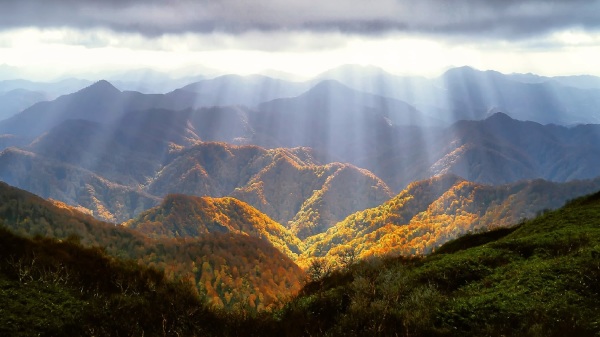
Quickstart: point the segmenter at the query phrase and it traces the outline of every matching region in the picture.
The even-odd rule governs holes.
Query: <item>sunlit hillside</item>
[[[120,244],[135,233],[98,223],[64,205],[61,209],[25,192],[3,186],[2,216],[6,227],[16,228],[15,218],[20,221],[19,231],[33,230],[42,235],[43,228],[77,228],[76,233],[119,233],[109,241],[117,244],[111,248],[85,248],[80,245],[100,236],[78,236],[71,234],[63,242],[40,237],[33,240],[18,237],[0,227],[0,250],[5,258],[0,261],[0,298],[6,311],[0,318],[0,332],[11,336],[46,335],[89,335],[92,330],[108,335],[135,334],[158,336],[165,334],[199,334],[211,336],[304,335],[329,336],[399,335],[404,336],[466,336],[497,335],[594,336],[598,327],[598,294],[595,286],[600,280],[598,259],[600,243],[598,194],[578,199],[564,207],[512,228],[465,236],[440,247],[437,253],[424,258],[373,258],[368,261],[351,261],[341,270],[310,268],[310,280],[295,297],[285,298],[286,306],[269,314],[256,314],[252,308],[261,309],[265,293],[241,293],[241,300],[225,290],[224,299],[217,296],[229,283],[226,271],[238,269],[229,254],[243,254],[248,263],[263,261],[274,253],[268,250],[257,250],[246,235],[232,242],[226,239],[233,234],[209,235],[202,241],[179,241],[175,247],[165,241],[157,242],[152,256],[190,257],[191,252],[201,251],[201,255],[221,261],[221,265],[205,261],[201,266],[206,293],[199,292],[172,268],[165,268],[166,276],[160,271],[104,255],[116,248],[126,253]],[[254,265],[252,273],[268,274],[274,266],[263,270],[260,263]],[[226,312],[215,309],[232,301],[236,303]],[[134,248],[139,252],[152,240],[144,239]],[[248,290],[251,277],[234,286]],[[206,277],[216,275],[217,287]],[[236,242],[249,249],[237,251]],[[239,274],[250,275],[246,270],[237,270]],[[162,269],[165,265],[150,263]],[[261,255],[254,261],[254,253]]]
[[[251,206],[234,198],[222,198],[196,197],[181,195],[168,195],[159,206],[144,212],[135,219],[124,223],[125,227],[133,229],[153,238],[198,238],[210,233],[233,233],[246,235],[266,240],[290,258],[295,260],[300,252],[300,240],[288,230]]]
[[[572,201],[565,207],[524,223],[513,229],[466,236],[441,247],[439,252],[425,258],[412,259],[403,257],[372,260],[355,264],[345,271],[322,274],[311,283],[283,310],[280,321],[288,335],[351,336],[379,335],[386,336],[503,336],[595,336],[598,331],[599,295],[596,287],[600,279],[600,230],[600,195],[594,195]],[[305,329],[299,332],[294,326],[301,326]]]
[[[391,256],[401,255],[405,256],[424,255],[432,253],[443,244],[468,233],[483,232],[504,227],[510,227],[551,209],[558,208],[570,199],[600,190],[600,179],[562,184],[540,181],[525,182],[495,187],[473,183],[453,175],[445,175],[427,180],[413,183],[398,195],[380,206],[355,213],[337,224],[326,232],[305,239],[305,257],[325,256],[334,261],[350,248],[360,258]]]
[[[0,3],[0,304],[0,335],[13,336],[498,336],[600,336],[598,284],[597,201],[600,185],[600,1],[486,1],[394,0],[128,1],[7,0]]]
[[[283,304],[286,299],[297,291],[304,280],[304,273],[289,257],[277,249],[267,240],[245,234],[215,231],[196,237],[154,238],[124,227],[99,221],[64,204],[51,203],[27,192],[1,184],[0,189],[0,217],[2,226],[27,237],[45,237],[79,242],[86,247],[97,247],[111,256],[131,260],[141,265],[156,268],[164,272],[169,280],[183,282],[190,286],[210,304],[220,308],[225,307],[249,311],[272,309]],[[250,219],[240,219],[240,223],[255,223]],[[223,217],[236,214],[232,209]],[[253,233],[260,233],[257,226]]]

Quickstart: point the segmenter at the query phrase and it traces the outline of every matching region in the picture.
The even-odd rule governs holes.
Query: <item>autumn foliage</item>
[[[73,239],[88,247],[101,247],[111,256],[133,260],[142,265],[153,267],[163,271],[169,279],[182,281],[194,285],[198,295],[206,296],[208,303],[218,307],[239,308],[240,310],[251,311],[271,309],[282,304],[285,299],[295,293],[300,287],[304,279],[302,270],[287,256],[282,253],[267,240],[238,233],[210,233],[194,238],[188,237],[152,238],[132,229],[98,221],[91,217],[63,204],[53,204],[27,192],[1,184],[0,189],[0,223],[15,232],[29,237],[40,236],[61,239]]]

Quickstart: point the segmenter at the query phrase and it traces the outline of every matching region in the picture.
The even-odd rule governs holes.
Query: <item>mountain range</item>
[[[305,89],[303,84],[287,85],[285,81],[258,76],[250,77],[225,76],[203,81],[166,94],[146,94],[119,90],[106,81],[101,81],[77,92],[35,105],[0,123],[5,149],[0,154],[0,179],[43,196],[84,208],[106,221],[123,222],[158,204],[162,197],[173,193],[215,197],[231,196],[249,203],[303,239],[325,231],[354,212],[380,205],[413,182],[444,174],[454,174],[473,182],[494,185],[514,183],[521,180],[542,179],[558,182],[595,178],[600,160],[600,127],[596,125],[563,126],[516,120],[503,113],[495,113],[483,120],[463,120],[444,126],[406,102],[358,91],[332,80],[324,80],[297,96],[275,99],[261,103],[256,98],[258,85],[268,84],[263,98],[268,99],[281,95],[294,95]],[[255,106],[220,106],[200,107],[198,92],[214,97],[221,88],[230,104],[240,92],[239,99]],[[468,78],[489,77],[499,83],[514,81],[514,76],[459,67],[445,74],[449,79],[465,73]],[[374,76],[390,75],[370,69]]]
[[[521,179],[541,178],[559,181],[592,178],[594,173],[586,172],[595,162],[594,155],[586,161],[582,171],[565,173],[570,163],[562,163],[552,169],[547,161],[564,161],[565,156],[560,154],[555,158],[531,158],[530,149],[537,151],[528,141],[526,133],[513,138],[509,131],[514,127],[504,120],[502,128],[491,129],[480,123],[457,122],[447,126],[423,126],[437,123],[411,105],[396,100],[355,91],[337,82],[324,81],[297,97],[280,98],[249,108],[241,106],[189,108],[200,105],[191,91],[181,90],[162,95],[122,92],[103,80],[86,89],[50,102],[40,103],[7,120],[0,122],[0,132],[12,134],[5,146],[24,144],[24,139],[31,141],[63,122],[72,119],[81,119],[104,124],[117,131],[104,130],[100,133],[137,134],[145,131],[171,133],[172,138],[161,139],[169,146],[188,146],[199,141],[222,141],[235,144],[253,144],[269,148],[280,147],[308,146],[322,154],[326,162],[346,162],[369,169],[398,191],[414,180],[423,179],[438,173],[454,172],[470,180],[488,183],[504,183]],[[559,151],[594,153],[596,126],[557,127],[530,123],[528,127],[517,127],[517,131],[527,133],[529,128],[549,135],[533,142],[543,147],[559,142]],[[492,160],[499,171],[515,162],[518,168],[509,167],[507,174],[477,172],[476,165],[463,165],[464,161],[478,161]],[[254,81],[240,82],[239,86],[251,88]],[[479,170],[488,170],[492,164],[483,162]],[[462,68],[455,71],[471,73],[475,70]]]
[[[392,75],[378,68],[347,65],[325,72],[318,79],[335,79],[357,90],[402,100],[407,102],[426,114],[451,123],[462,119],[477,120],[486,118],[490,113],[502,111],[519,120],[527,120],[545,124],[550,123],[564,125],[598,123],[599,113],[597,108],[600,86],[600,78],[592,76],[567,76],[547,77],[530,74],[503,74],[493,70],[481,71],[468,67],[452,68],[436,78],[428,79],[421,77]]]
[[[546,124],[551,123],[570,126],[576,124],[598,123],[598,91],[600,87],[600,78],[592,76],[566,76],[546,77],[533,74],[504,74],[494,71],[482,71],[469,67],[452,68],[436,78],[393,75],[379,68],[369,66],[345,65],[325,72],[308,81],[297,82],[260,75],[241,76],[237,75],[226,75],[215,77],[194,76],[174,79],[169,75],[146,69],[112,76],[108,79],[124,92],[130,93],[128,97],[114,106],[130,105],[132,109],[137,105],[126,101],[135,100],[132,93],[138,91],[146,93],[155,100],[161,101],[156,95],[162,93],[168,97],[182,101],[179,106],[172,102],[156,102],[153,107],[158,108],[167,106],[179,108],[191,107],[239,105],[255,108],[263,103],[282,98],[293,98],[307,92],[323,82],[334,80],[358,92],[355,98],[346,101],[372,108],[373,95],[393,101],[397,100],[407,103],[424,115],[418,117],[424,121],[448,124],[463,119],[483,119],[493,112],[502,111],[519,120],[528,120]],[[23,80],[10,80],[0,81],[0,96],[17,89],[12,95],[27,93],[29,99],[17,104],[19,99],[8,97],[0,102],[13,108],[4,107],[6,118],[27,108],[27,104],[71,93],[90,84],[88,80],[67,79],[59,82],[42,83]]]
[[[559,207],[570,198],[596,191],[600,160],[600,124],[584,124],[597,122],[600,92],[593,77],[546,78],[530,74],[505,74],[466,67],[451,69],[436,79],[397,76],[373,67],[345,66],[322,74],[307,82],[295,82],[258,75],[246,76],[229,75],[212,78],[189,78],[194,82],[165,93],[124,92],[105,80],[55,98],[51,95],[83,83],[69,80],[57,84],[53,92],[47,84],[13,81],[1,82],[9,118],[0,121],[0,179],[11,185],[70,206],[107,222],[122,223],[154,240],[201,240],[205,234],[242,235],[264,239],[296,263],[306,263],[317,256],[332,259],[350,246],[361,258],[386,254],[429,254],[443,243],[469,232],[512,226],[544,209]]]
[[[301,82],[256,75],[192,76],[178,79],[150,70],[140,70],[92,83],[76,80],[51,83],[0,81],[0,242],[0,299],[8,309],[0,317],[0,335],[44,335],[312,335],[508,335],[514,330],[525,335],[589,335],[597,330],[598,236],[596,232],[600,183],[600,79],[593,77],[545,77],[532,74],[504,74],[465,67],[451,69],[437,78],[397,76],[374,67],[344,66]],[[136,316],[131,326],[124,322],[127,316]]]

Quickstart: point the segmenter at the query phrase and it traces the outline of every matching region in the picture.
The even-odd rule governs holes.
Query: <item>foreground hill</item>
[[[306,286],[299,296],[290,303],[279,317],[287,336],[363,336],[367,335],[400,336],[597,336],[600,307],[600,297],[597,286],[600,281],[600,193],[572,201],[562,209],[546,214],[512,229],[468,236],[441,247],[440,253],[421,259],[400,258],[358,263],[346,271],[332,273]]]
[[[599,294],[596,287],[600,280],[600,193],[570,202],[567,206],[512,228],[466,236],[443,246],[434,254],[425,258],[404,258],[372,259],[348,265],[347,270],[312,273],[313,280],[280,311],[252,318],[242,309],[225,316],[216,314],[183,283],[174,284],[157,271],[106,257],[99,249],[83,249],[73,235],[63,243],[45,239],[25,240],[0,228],[0,251],[5,258],[0,260],[0,295],[5,311],[0,317],[0,333],[22,337],[34,334],[53,336],[138,334],[151,336],[174,335],[255,336],[275,335],[298,336],[362,336],[366,335],[433,336],[529,335],[534,336],[595,336],[598,330]],[[14,226],[16,216],[23,231],[40,222],[52,227],[57,219],[71,220],[69,225],[83,233],[96,227],[92,220],[68,208],[59,213],[50,204],[25,192],[2,186],[2,218],[5,225]],[[104,232],[118,231],[113,249],[120,249],[119,242],[134,232],[110,226]],[[172,248],[158,245],[153,260]],[[181,241],[177,248],[186,253],[189,242]],[[81,237],[81,242],[99,236]],[[226,248],[230,242],[216,242]],[[136,249],[143,250],[142,244],[135,243]],[[235,287],[248,287],[243,281]],[[247,296],[248,304],[257,299]],[[208,270],[211,264],[202,264]],[[219,277],[221,283],[228,277]]]
[[[208,303],[217,307],[235,308],[252,311],[270,309],[279,306],[285,298],[298,290],[304,277],[302,270],[289,258],[265,240],[237,233],[210,233],[194,238],[166,238],[152,239],[139,232],[119,226],[99,221],[70,207],[60,203],[51,203],[30,193],[14,188],[2,183],[0,187],[0,224],[17,233],[28,237],[41,236],[59,239],[73,239],[88,247],[102,247],[109,255],[133,260],[142,265],[155,267],[165,272],[169,278],[192,284],[199,294],[206,297]]]
[[[545,210],[558,208],[571,199],[600,190],[600,179],[559,184],[540,180],[497,186],[483,185],[466,181],[454,175],[445,175],[413,183],[398,195],[380,206],[353,214],[337,224],[326,232],[307,238],[305,256],[327,256],[332,259],[350,247],[358,257],[393,255],[416,255],[429,254],[442,244],[470,232],[486,231],[495,228],[512,226]]]
[[[0,300],[2,304],[0,319],[0,333],[4,336],[108,336],[131,335],[160,336],[171,334],[194,335],[211,331],[213,326],[220,323],[218,316],[214,314],[189,284],[169,280],[158,270],[111,258],[96,248],[85,248],[73,241],[60,242],[48,239],[28,239],[16,236],[4,228],[0,228],[0,286]]]

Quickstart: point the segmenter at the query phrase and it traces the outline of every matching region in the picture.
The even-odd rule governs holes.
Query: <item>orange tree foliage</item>
[[[65,206],[58,206],[27,192],[0,183],[0,224],[17,233],[29,236],[42,236],[80,241],[84,246],[93,246],[102,247],[109,255],[134,260],[141,264],[162,269],[169,278],[187,281],[196,285],[199,294],[206,296],[209,302],[218,307],[238,308],[242,310],[270,309],[281,304],[284,298],[294,293],[299,289],[304,278],[302,270],[290,259],[265,240],[235,233],[223,234],[217,233],[207,234],[197,238],[150,238],[134,230],[99,221],[90,216]]]
[[[124,224],[125,226],[139,231],[153,238],[197,237],[210,233],[236,233],[255,237],[267,240],[290,258],[295,259],[300,252],[300,241],[287,229],[253,207],[239,200],[227,197],[223,198],[200,197],[181,195],[168,195],[160,205],[144,212],[135,219]]]
[[[442,176],[411,184],[397,196],[381,206],[355,213],[336,225],[325,233],[307,238],[303,258],[314,256],[325,256],[333,261],[346,246],[353,247],[360,258],[387,255],[422,255],[430,253],[443,244],[467,233],[482,231],[514,225],[527,218],[531,218],[544,209],[552,209],[560,207],[569,199],[592,192],[600,187],[600,180],[586,181],[578,181],[560,184],[539,180],[522,182],[500,186],[489,186],[465,181],[455,176]]]

